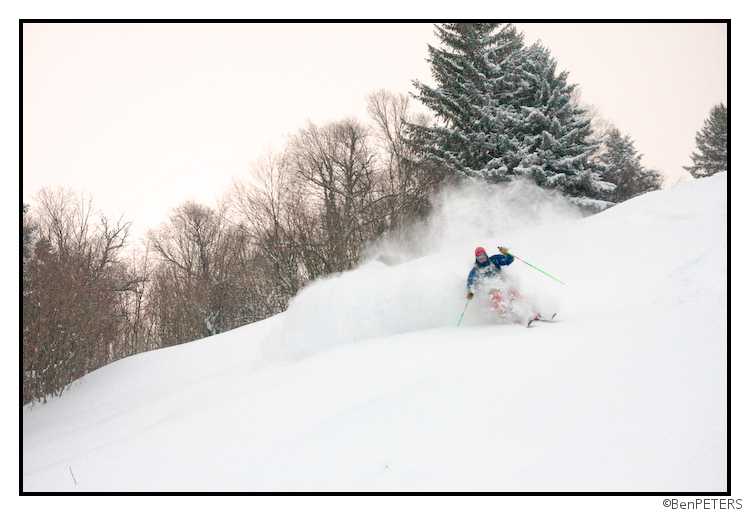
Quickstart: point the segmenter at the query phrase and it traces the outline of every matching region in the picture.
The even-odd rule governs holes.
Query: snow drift
[[[579,218],[561,199],[519,182],[504,189],[473,186],[445,194],[434,217],[406,247],[383,241],[359,269],[312,283],[277,317],[206,339],[121,360],[84,377],[60,398],[23,410],[23,491],[495,491],[722,492],[727,490],[727,177],[722,173],[668,190],[649,193],[588,218]],[[501,245],[566,282],[562,286],[518,261],[507,271],[525,295],[557,313],[561,322],[532,328],[489,323],[479,302],[470,304],[461,327],[455,327],[465,303],[465,281],[478,244],[489,250]]]

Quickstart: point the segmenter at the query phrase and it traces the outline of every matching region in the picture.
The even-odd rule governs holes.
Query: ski
[[[527,324],[527,328],[528,328],[532,327],[532,323],[535,322],[547,322],[545,323],[557,322],[554,319],[556,315],[556,313],[555,313],[549,318],[533,318],[529,320]]]

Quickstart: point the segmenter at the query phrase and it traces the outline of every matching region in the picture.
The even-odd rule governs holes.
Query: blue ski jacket
[[[467,281],[467,287],[470,292],[474,292],[474,288],[480,279],[488,277],[500,276],[501,272],[501,267],[510,265],[515,259],[511,256],[500,254],[489,256],[488,260],[483,264],[476,260],[474,266],[469,274]]]

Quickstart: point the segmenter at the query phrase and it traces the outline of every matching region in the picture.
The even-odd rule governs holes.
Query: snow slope
[[[354,271],[316,281],[298,295],[284,314],[221,335],[124,359],[85,376],[60,397],[23,410],[23,492],[143,491],[574,492],[718,492],[727,491],[727,176],[721,174],[638,197],[592,217],[580,218],[559,198],[523,183],[490,188],[471,185],[442,195],[434,218],[405,247],[387,241],[372,250],[373,258]],[[518,261],[508,268],[510,278],[532,303],[546,311],[557,311],[560,322],[531,328],[493,323],[479,297],[470,303],[460,328],[455,326],[465,305],[465,282],[477,244],[493,250],[500,245],[565,282],[560,284]]]

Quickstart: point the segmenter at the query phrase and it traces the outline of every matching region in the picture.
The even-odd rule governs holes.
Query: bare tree
[[[410,98],[403,94],[397,94],[381,89],[367,96],[367,111],[375,127],[374,134],[379,150],[378,154],[385,185],[384,193],[391,195],[387,203],[389,230],[402,225],[404,221],[425,216],[429,208],[429,195],[434,192],[437,186],[436,178],[438,174],[426,173],[426,169],[419,160],[414,148],[408,142],[408,128],[410,124],[415,125],[427,126],[430,121],[429,115],[422,113],[411,113],[410,108]]]
[[[26,264],[23,326],[24,362],[24,402],[41,399],[50,394],[58,394],[75,379],[120,357],[113,352],[121,333],[122,318],[118,316],[119,304],[117,288],[127,277],[121,254],[127,243],[131,222],[124,221],[124,216],[114,221],[95,211],[93,197],[59,187],[41,189],[34,198],[37,204],[29,223],[35,226],[33,250]]]
[[[297,259],[297,250],[303,238],[304,226],[303,220],[304,208],[300,192],[294,190],[293,178],[285,164],[282,155],[269,148],[266,152],[251,165],[251,175],[249,180],[241,180],[235,176],[226,201],[232,213],[246,231],[251,241],[266,259],[267,263],[263,268],[267,270],[272,278],[276,295],[282,296],[282,311],[288,299],[295,295],[305,280]]]
[[[123,326],[122,333],[112,352],[116,357],[123,357],[159,348],[154,336],[154,318],[149,316],[150,282],[153,269],[152,251],[147,244],[141,248],[133,245],[131,254],[126,266],[126,272],[124,278],[116,287],[120,300],[120,313],[123,320]]]
[[[156,320],[158,336],[161,346],[172,345],[215,334],[238,326],[247,321],[241,316],[243,288],[241,282],[246,258],[247,234],[228,219],[223,207],[217,210],[191,200],[184,203],[172,211],[169,222],[162,224],[160,228],[149,232],[148,239],[158,261],[153,274],[153,299],[151,308]]]
[[[319,221],[311,241],[300,251],[312,275],[346,270],[355,263],[362,243],[371,239],[378,233],[378,219],[377,204],[386,198],[379,183],[380,179],[377,173],[367,127],[352,118],[319,126],[309,122],[305,128],[289,138],[286,150],[287,162],[302,190],[306,193],[307,203],[317,214]],[[322,269],[316,269],[315,262],[322,262]]]

